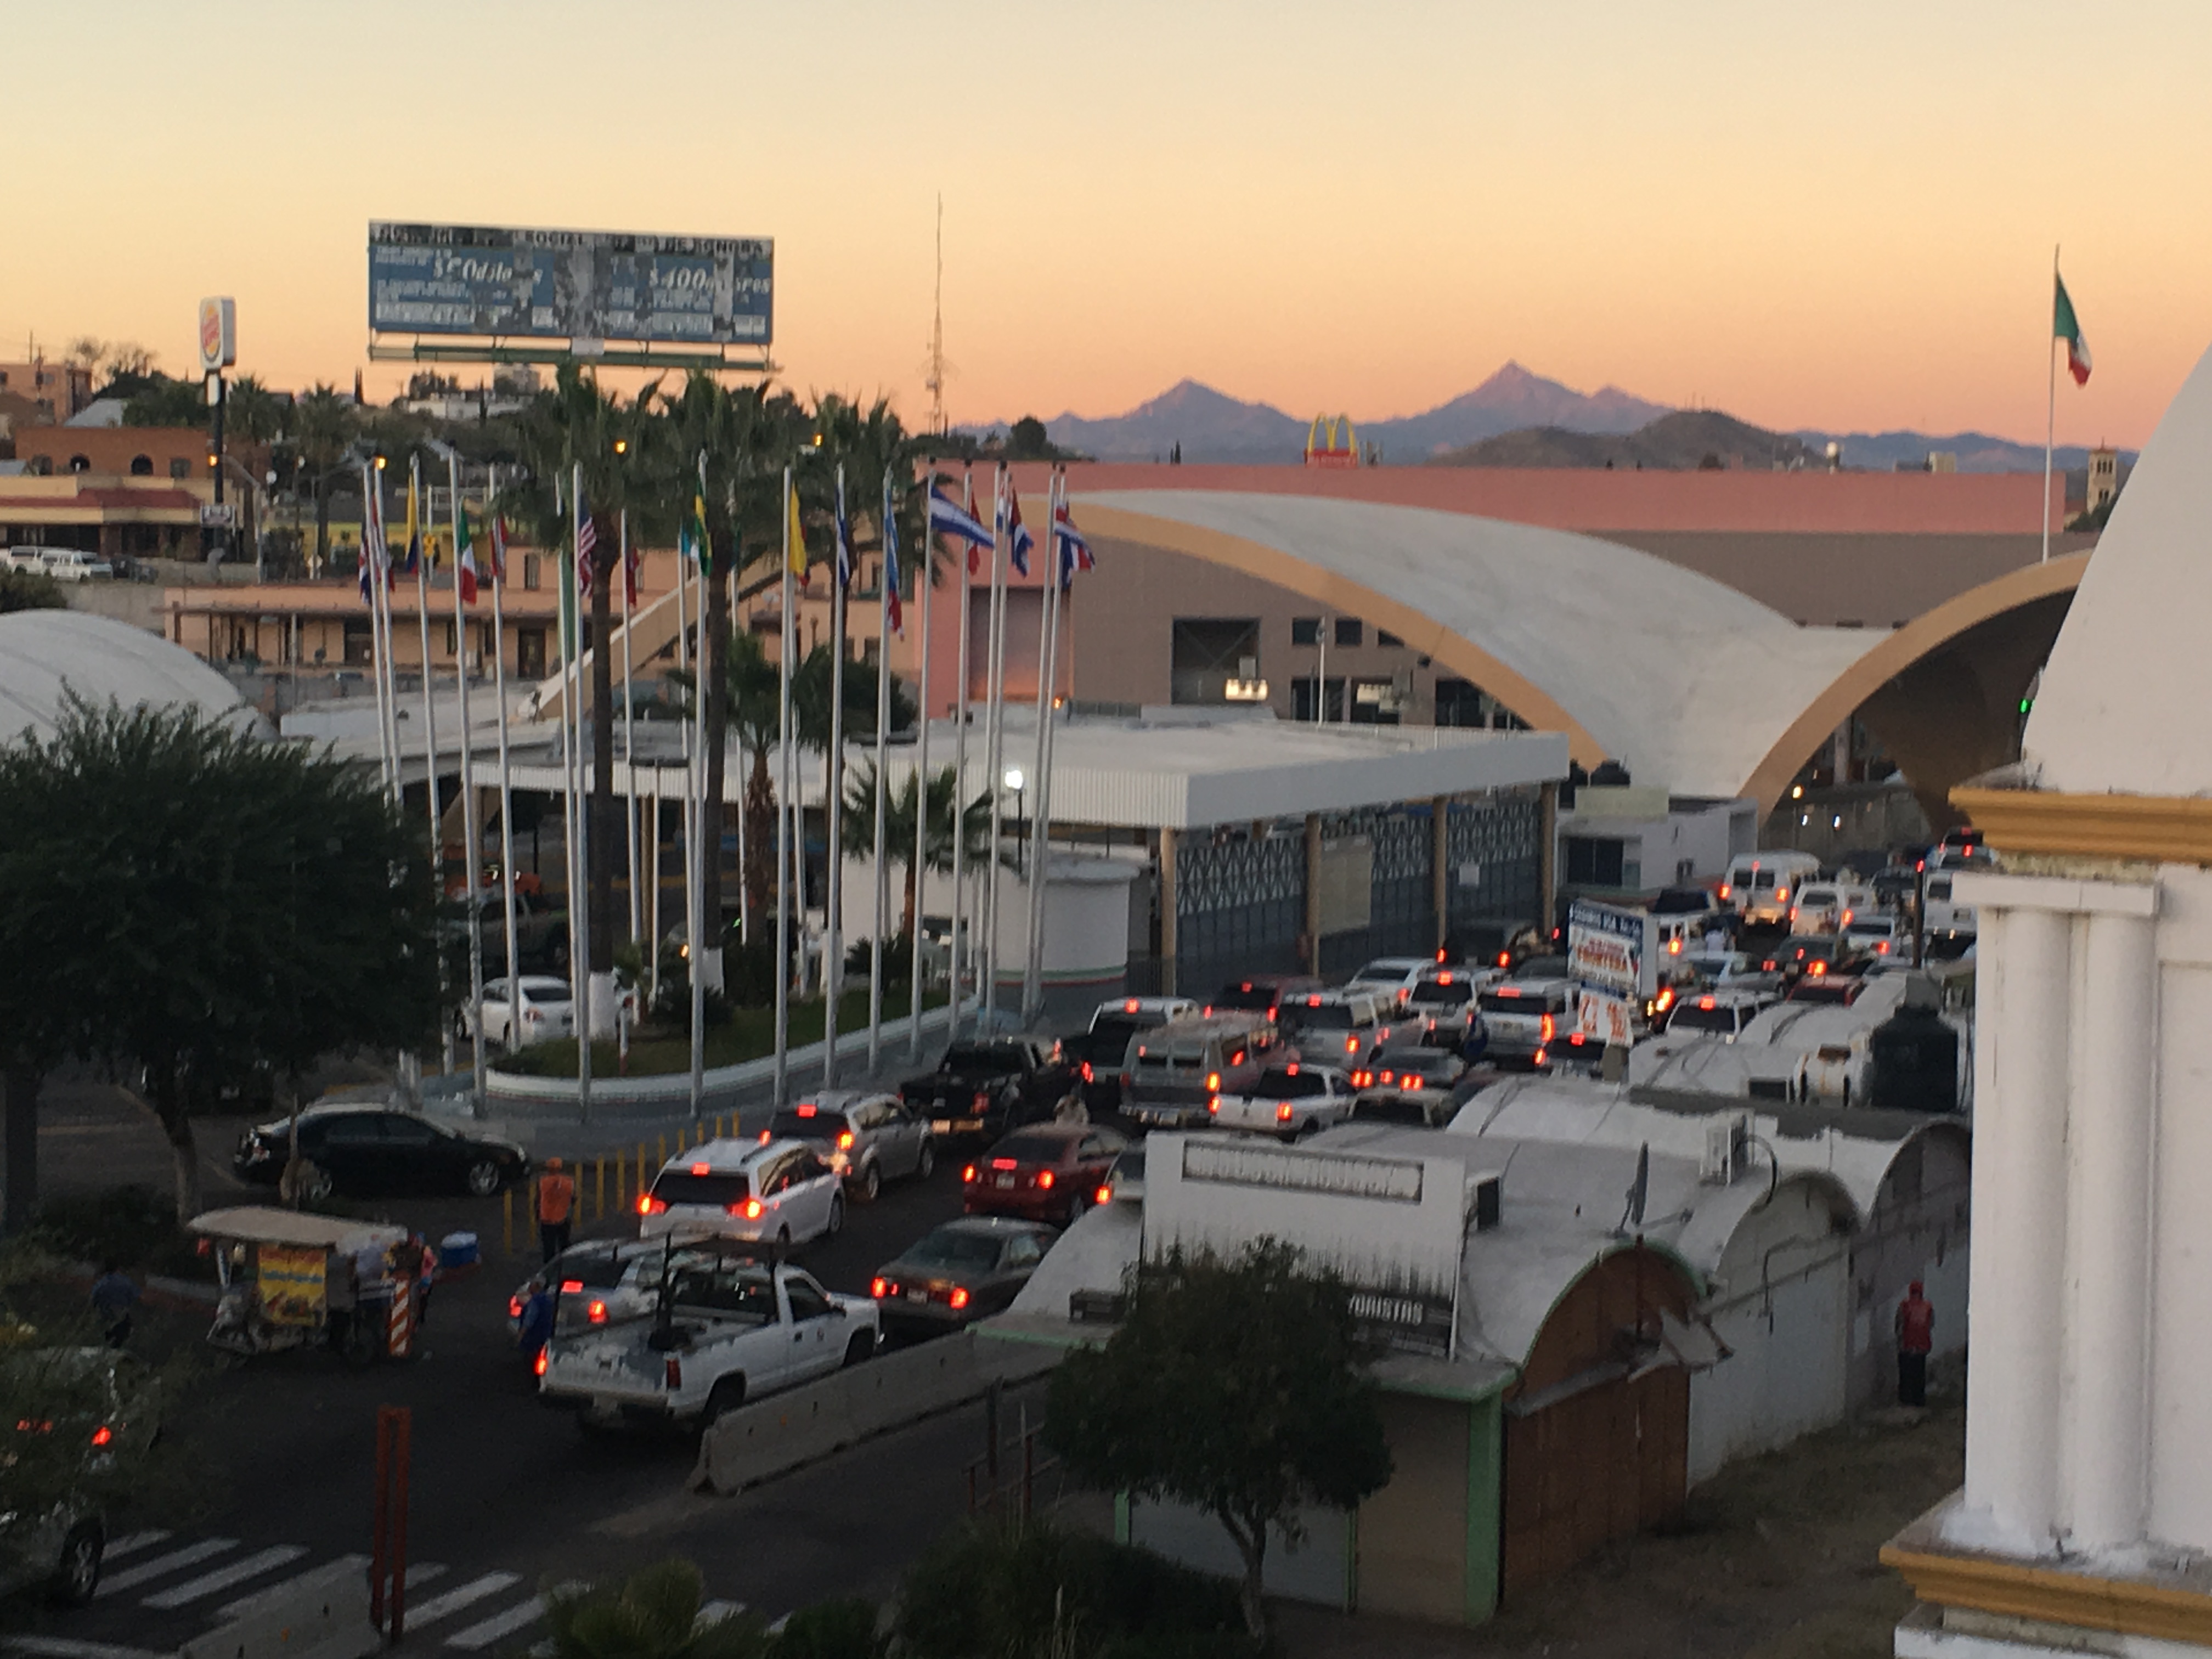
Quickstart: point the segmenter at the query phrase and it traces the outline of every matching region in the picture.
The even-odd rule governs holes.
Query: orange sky
[[[778,360],[796,387],[889,392],[917,418],[930,315],[932,204],[945,196],[945,313],[954,419],[1118,411],[1186,374],[1297,413],[1406,414],[1469,388],[1509,357],[1584,390],[1609,380],[1654,400],[1713,405],[1766,425],[2042,434],[2050,249],[2056,240],[2099,367],[2088,389],[2059,388],[2060,441],[2140,442],[2212,333],[2210,8],[2196,0],[2101,9],[2049,3],[1777,7],[1769,0],[1559,0],[1549,5],[1114,1],[1079,7],[817,0],[805,6],[559,1],[70,0],[9,20],[9,57],[29,94],[0,187],[13,254],[0,269],[0,356],[82,333],[139,338],[183,368],[199,295],[237,295],[244,368],[281,386],[349,378],[365,357],[365,224],[374,217],[770,235],[778,240]]]

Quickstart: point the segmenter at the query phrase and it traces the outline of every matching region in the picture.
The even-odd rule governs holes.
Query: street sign
[[[237,521],[236,506],[232,503],[203,503],[199,508],[199,523],[203,528],[234,528]]]
[[[210,375],[236,363],[235,313],[234,301],[228,297],[208,297],[199,302],[198,336],[200,368]]]
[[[767,346],[773,337],[773,240],[377,222],[369,225],[369,325],[373,332],[562,339],[603,345],[608,340],[703,345]]]

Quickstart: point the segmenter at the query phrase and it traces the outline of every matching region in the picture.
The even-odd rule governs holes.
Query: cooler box
[[[440,1265],[447,1271],[478,1264],[480,1257],[480,1248],[477,1235],[470,1231],[457,1231],[444,1237],[439,1246]]]

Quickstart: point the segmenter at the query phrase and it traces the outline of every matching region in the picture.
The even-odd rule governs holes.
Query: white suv
[[[684,1237],[719,1237],[793,1247],[840,1231],[844,1221],[844,1201],[839,1173],[813,1146],[787,1139],[763,1144],[726,1139],[713,1140],[668,1160],[638,1203],[641,1238],[675,1232]]]
[[[1401,1010],[1406,1006],[1415,986],[1440,965],[1433,957],[1389,957],[1371,960],[1351,976],[1345,988],[1373,990],[1389,994]]]

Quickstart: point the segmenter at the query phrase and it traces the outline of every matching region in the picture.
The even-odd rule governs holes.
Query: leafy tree
[[[325,567],[328,555],[329,506],[331,484],[345,469],[357,430],[358,411],[328,382],[319,382],[297,400],[294,411],[293,436],[301,471],[305,474],[313,495],[316,517],[314,562],[319,571]]]
[[[702,1626],[699,1621],[704,1584],[697,1568],[688,1561],[672,1560],[647,1567],[616,1586],[554,1592],[547,1597],[546,1620],[556,1659],[760,1659],[772,1651],[772,1643],[757,1618],[743,1613]]]
[[[1038,459],[1049,458],[1054,453],[1045,422],[1035,416],[1026,415],[1013,422],[1008,434],[1006,452],[1009,459]]]
[[[0,615],[30,610],[66,609],[67,600],[57,580],[41,571],[13,568],[0,568]]]
[[[262,444],[270,443],[283,429],[290,400],[269,391],[257,377],[248,374],[240,376],[228,385],[225,395],[225,422],[228,433],[239,440]]]
[[[885,806],[886,859],[904,870],[902,933],[911,939],[918,906],[914,858],[916,778],[910,773],[900,788],[887,793]],[[947,767],[929,780],[924,862],[927,870],[949,873],[952,862],[952,805],[956,785],[954,768]],[[842,827],[847,855],[864,860],[873,858],[875,775],[872,759],[861,761],[848,789]],[[980,793],[962,812],[966,843],[963,858],[979,861],[988,857],[989,795]]]
[[[8,1007],[11,1115],[17,1075],[64,1051],[105,1062],[131,1081],[161,1123],[173,1150],[180,1219],[198,1211],[198,1165],[191,1113],[257,1079],[297,1080],[323,1054],[358,1046],[402,1047],[421,1041],[439,1012],[433,902],[423,849],[368,779],[331,757],[264,741],[197,710],[70,704],[51,738],[31,732],[0,754],[0,1006]]]
[[[1264,1636],[1263,1570],[1270,1529],[1296,1540],[1302,1509],[1315,1504],[1349,1509],[1387,1483],[1392,1469],[1372,1381],[1365,1376],[1344,1285],[1331,1273],[1306,1271],[1295,1248],[1261,1239],[1232,1261],[1178,1255],[1138,1272],[1127,1317],[1103,1348],[1077,1350],[1062,1363],[1052,1381],[1045,1437],[1077,1478],[1100,1488],[1189,1505],[1212,1515],[1229,1534],[1244,1564],[1241,1601],[1249,1632]]]
[[[118,370],[105,389],[106,395],[125,397],[124,422],[125,425],[179,428],[205,427],[210,417],[204,384],[195,380],[170,378],[156,372],[127,373]]]

